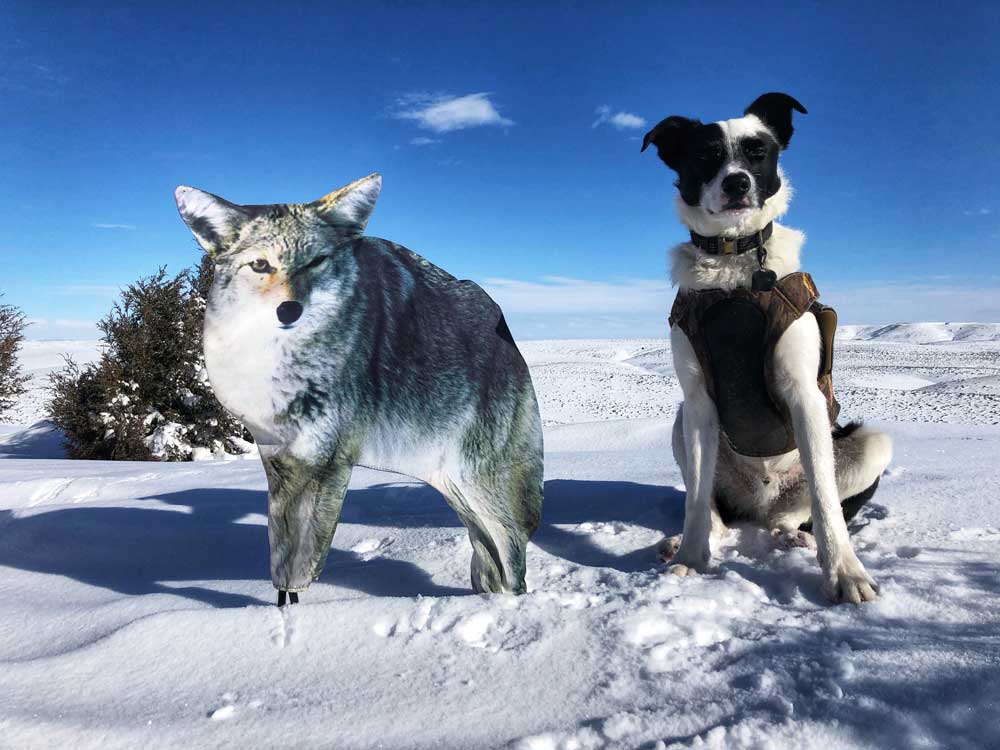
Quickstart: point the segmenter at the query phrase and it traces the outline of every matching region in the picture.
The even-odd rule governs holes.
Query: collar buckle
[[[719,237],[720,253],[724,255],[732,255],[736,253],[738,241],[736,238]]]

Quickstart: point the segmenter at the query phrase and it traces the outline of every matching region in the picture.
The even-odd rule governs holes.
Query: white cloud
[[[423,136],[419,136],[414,138],[409,141],[410,145],[417,146],[422,146],[431,145],[435,144],[440,143],[440,139],[435,139]]]
[[[91,227],[99,229],[136,230],[136,225],[117,223],[110,223],[92,222]]]
[[[606,105],[601,105],[596,110],[597,119],[592,124],[592,128],[596,128],[604,124],[610,124],[618,130],[638,129],[646,126],[646,120],[640,116],[629,112],[623,111],[612,113],[611,108]]]
[[[983,207],[978,209],[966,210],[963,211],[963,215],[968,216],[983,216],[988,215],[992,213],[991,208]]]
[[[398,110],[392,114],[395,118],[413,120],[422,128],[438,133],[442,133],[479,126],[509,126],[515,124],[512,120],[502,117],[491,100],[489,93],[481,92],[458,97],[445,95],[412,94],[399,100],[397,104]]]
[[[619,112],[611,116],[610,121],[612,125],[619,129],[636,129],[644,127],[646,123],[645,119],[632,113],[624,112]]]

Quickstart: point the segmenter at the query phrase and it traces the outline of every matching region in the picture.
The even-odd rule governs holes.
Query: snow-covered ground
[[[0,445],[0,562],[0,747],[149,748],[271,747],[568,750],[594,748],[997,748],[1000,744],[1000,335],[991,327],[920,324],[909,329],[848,328],[838,349],[835,375],[845,417],[865,417],[891,432],[897,456],[853,541],[883,590],[879,601],[860,607],[826,605],[812,552],[775,550],[766,534],[750,528],[733,530],[707,576],[680,579],[661,575],[653,545],[682,528],[682,482],[669,454],[669,430],[679,393],[663,340],[525,342],[546,425],[546,492],[543,524],[529,551],[528,596],[472,596],[467,582],[470,547],[456,518],[434,491],[398,476],[357,469],[325,572],[296,606],[278,610],[268,578],[264,478],[256,460],[178,464],[76,462],[32,457],[58,455],[58,444],[44,427],[8,427]],[[42,374],[57,347],[28,342],[27,365]],[[15,411],[25,425],[41,416],[36,392]]]

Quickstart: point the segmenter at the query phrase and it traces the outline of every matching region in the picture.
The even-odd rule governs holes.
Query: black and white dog
[[[802,309],[769,345],[753,355],[767,373],[756,382],[767,389],[772,412],[783,415],[792,449],[740,451],[728,434],[727,419],[739,418],[751,433],[758,425],[754,417],[739,413],[744,403],[728,401],[737,417],[727,417],[720,398],[739,391],[725,362],[748,362],[741,351],[719,354],[720,347],[747,345],[730,331],[741,330],[739,318],[716,316],[714,340],[699,350],[679,324],[671,327],[673,362],[685,397],[673,430],[673,451],[686,483],[684,535],[666,540],[660,549],[672,574],[683,575],[706,571],[711,554],[710,539],[723,533],[728,519],[744,520],[764,525],[783,545],[816,546],[827,596],[836,601],[860,602],[875,599],[878,588],[852,549],[845,518],[849,504],[856,509],[873,494],[879,478],[891,460],[892,443],[885,434],[853,424],[843,429],[832,424],[837,402],[817,388],[817,373],[823,370],[824,340],[814,307]],[[693,238],[672,250],[672,276],[680,297],[744,296],[744,309],[772,309],[760,300],[792,275],[816,296],[810,277],[798,272],[803,233],[773,222],[786,212],[792,191],[777,159],[792,137],[792,110],[805,114],[806,109],[788,94],[769,93],[756,99],[740,117],[709,124],[679,116],[667,117],[646,134],[642,149],[654,144],[662,161],[678,175],[676,209]],[[706,356],[714,357],[711,374],[705,373]],[[832,328],[825,357],[832,358]]]

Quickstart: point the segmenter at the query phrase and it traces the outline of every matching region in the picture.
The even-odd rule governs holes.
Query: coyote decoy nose
[[[472,281],[460,281],[398,244],[362,235],[380,190],[381,178],[374,173],[309,204],[237,205],[195,188],[179,187],[174,194],[180,214],[215,265],[205,316],[205,362],[213,388],[223,405],[241,419],[256,439],[268,484],[268,523],[272,582],[279,591],[279,604],[293,602],[323,570],[353,467],[361,465],[421,478],[439,490],[467,527],[472,546],[471,583],[476,592],[525,592],[525,548],[539,521],[542,498],[542,429],[530,375],[496,303]]]
[[[276,309],[277,317],[282,324],[288,325],[298,320],[302,314],[303,310],[303,306],[297,301],[284,301]]]

